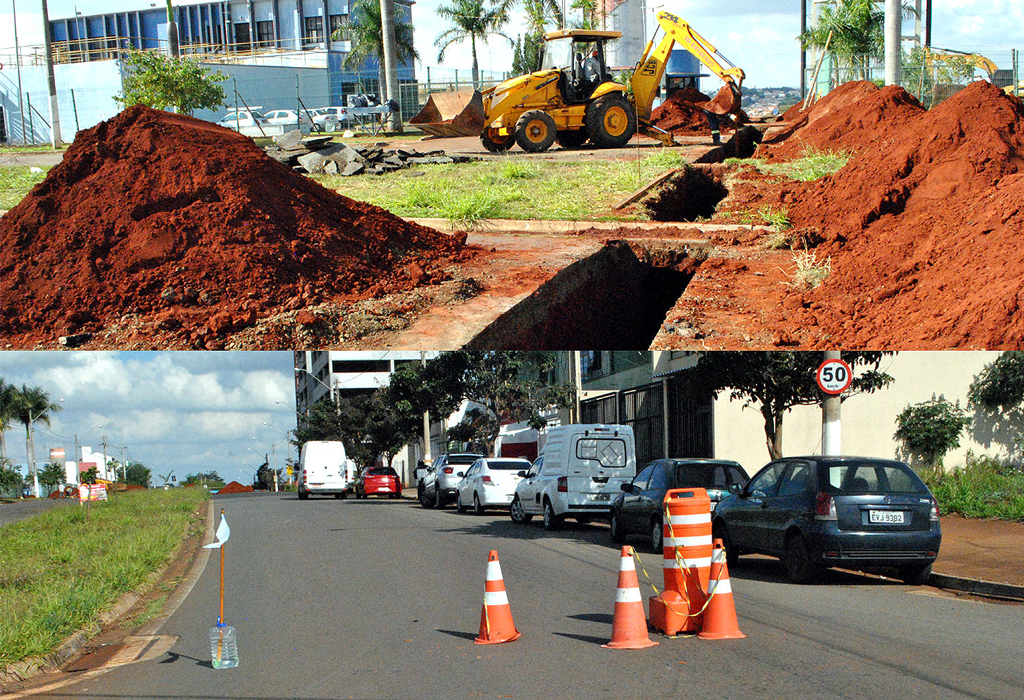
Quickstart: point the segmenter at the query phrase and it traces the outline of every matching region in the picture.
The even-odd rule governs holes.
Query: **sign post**
[[[850,387],[852,380],[852,370],[849,364],[841,359],[839,351],[826,351],[825,359],[817,369],[816,378],[818,386],[825,395],[822,405],[822,454],[828,456],[841,454],[841,394]]]

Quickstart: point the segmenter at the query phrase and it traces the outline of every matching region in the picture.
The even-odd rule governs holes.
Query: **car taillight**
[[[939,506],[936,499],[933,498],[931,502],[930,521],[935,522],[940,520],[940,515]]]
[[[567,477],[558,477],[557,482],[557,491],[561,493],[567,493]]]
[[[482,483],[487,484],[493,484],[492,478],[489,476],[483,476],[481,479]]]
[[[814,514],[816,520],[837,520],[837,514],[834,500],[830,494],[826,493],[818,493],[816,498]]]
[[[448,474],[449,474],[453,473],[453,468],[451,467],[447,467],[443,468],[443,473]]]

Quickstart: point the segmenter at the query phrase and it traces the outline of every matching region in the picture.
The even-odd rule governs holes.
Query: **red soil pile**
[[[785,113],[784,121],[791,123],[789,128],[777,134],[768,134],[758,155],[768,160],[798,158],[808,149],[858,151],[865,148],[884,147],[889,142],[900,137],[909,122],[921,115],[926,110],[917,99],[898,86],[879,87],[865,80],[842,84],[803,112],[796,105]],[[780,145],[767,146],[782,141]]]
[[[817,291],[791,295],[786,323],[795,334],[812,325],[823,346],[838,347],[910,349],[973,348],[1018,349],[1024,346],[1024,176],[1024,107],[1018,97],[1008,96],[988,82],[978,81],[929,111],[918,110],[893,88],[867,92],[866,96],[808,124],[798,135],[817,131],[834,134],[831,140],[816,140],[822,147],[840,145],[854,147],[857,155],[835,175],[783,192],[794,226],[817,228],[825,240],[815,252],[819,261],[831,256],[833,273]],[[826,123],[861,125],[849,132],[822,129]],[[877,109],[879,118],[876,129],[859,119]]]
[[[693,132],[708,131],[708,121],[703,111],[695,106],[696,103],[705,103],[709,101],[708,97],[694,88],[685,88],[674,92],[660,105],[652,111],[650,121],[655,126],[669,132],[681,132],[688,131]]]
[[[102,328],[127,313],[163,315],[167,327],[221,335],[253,324],[259,316],[302,307],[343,295],[369,295],[401,290],[443,278],[442,266],[456,257],[464,241],[400,219],[379,208],[343,197],[269,159],[250,139],[205,121],[135,106],[81,134],[46,179],[0,220],[0,322],[4,335],[34,332],[45,338]]]
[[[244,493],[253,492],[254,490],[252,486],[247,485],[243,485],[236,481],[232,481],[227,484],[218,490],[218,494]]]

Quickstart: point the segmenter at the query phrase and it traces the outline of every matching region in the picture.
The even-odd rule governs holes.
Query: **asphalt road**
[[[409,501],[299,500],[291,493],[215,499],[226,511],[232,534],[226,549],[226,621],[239,630],[240,666],[230,670],[212,670],[207,634],[218,613],[219,558],[211,556],[197,584],[159,633],[181,636],[169,653],[46,692],[43,697],[110,698],[615,698],[623,697],[754,698],[1020,698],[1024,680],[1019,651],[1024,645],[1024,607],[967,601],[881,579],[831,571],[818,586],[789,585],[775,560],[744,558],[731,574],[740,627],[747,639],[722,641],[657,637],[658,647],[629,651],[600,648],[610,638],[619,556],[605,526],[568,524],[560,533],[545,533],[538,522],[517,529],[502,512],[480,517],[423,509]],[[498,550],[513,617],[523,637],[510,644],[475,646],[489,549]],[[660,556],[644,552],[642,562],[660,587]],[[639,572],[645,601],[652,592]]]

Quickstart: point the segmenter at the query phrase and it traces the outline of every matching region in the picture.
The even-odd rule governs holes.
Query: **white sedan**
[[[459,483],[456,503],[458,512],[462,512],[471,507],[476,515],[482,514],[487,507],[509,508],[517,485],[522,479],[521,473],[529,469],[531,465],[528,460],[516,458],[482,458],[473,463]]]
[[[266,118],[262,113],[251,110],[230,110],[227,114],[218,121],[217,124],[232,129],[236,130],[247,127],[255,127],[259,125],[264,125],[269,123]]]
[[[286,126],[311,126],[311,119],[304,113],[298,114],[295,110],[285,109],[279,109],[266,112],[264,116],[270,124]]]
[[[313,122],[313,130],[328,133],[332,133],[338,130],[341,125],[335,113],[331,111],[331,108],[319,108],[311,111]]]

